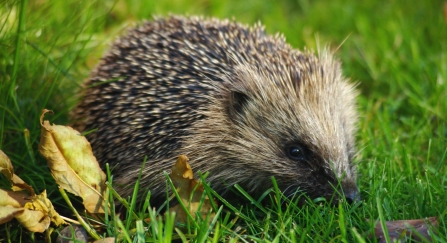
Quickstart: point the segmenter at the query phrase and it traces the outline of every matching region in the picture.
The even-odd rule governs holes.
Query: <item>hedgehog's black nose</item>
[[[360,201],[360,194],[357,187],[351,187],[353,188],[348,188],[344,189],[344,193],[345,199],[349,204],[352,204]]]

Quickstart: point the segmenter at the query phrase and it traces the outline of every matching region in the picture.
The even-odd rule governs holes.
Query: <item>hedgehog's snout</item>
[[[359,202],[361,198],[360,199],[360,194],[357,187],[354,188],[347,191],[344,191],[344,196],[346,200],[349,204],[353,204]]]
[[[359,202],[361,198],[360,199],[360,194],[358,188],[355,184],[356,183],[348,183],[344,185],[343,186],[342,191],[344,198],[349,204],[353,204]]]

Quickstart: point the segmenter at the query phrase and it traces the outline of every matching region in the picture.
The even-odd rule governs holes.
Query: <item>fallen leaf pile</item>
[[[100,168],[94,156],[89,142],[77,131],[68,126],[52,125],[47,121],[43,121],[44,115],[51,111],[43,110],[40,120],[41,126],[41,138],[39,146],[39,151],[47,160],[52,175],[60,187],[69,192],[82,198],[85,209],[90,213],[104,213],[105,174]],[[65,223],[64,221],[54,209],[50,201],[47,199],[45,191],[37,196],[32,188],[15,174],[10,159],[0,150],[0,167],[1,173],[12,183],[12,191],[0,190],[0,223],[5,223],[15,218],[25,227],[30,231],[35,232],[44,232],[52,222],[57,226]]]
[[[11,162],[7,156],[0,149],[0,172],[9,180],[12,185],[12,191],[0,189],[0,224],[8,222],[14,218],[16,218],[27,230],[34,232],[44,232],[52,222],[57,226],[65,223],[64,221],[54,209],[51,203],[47,198],[45,190],[40,195],[36,195],[33,189],[19,177],[15,174]]]
[[[101,169],[92,151],[90,144],[85,137],[71,127],[51,124],[44,119],[45,114],[52,111],[43,110],[40,118],[41,130],[41,137],[38,150],[46,159],[52,175],[58,185],[65,190],[82,198],[85,209],[90,213],[104,213],[105,201],[105,185],[106,175]],[[7,156],[0,150],[0,172],[12,183],[12,191],[0,190],[0,224],[8,222],[15,218],[30,231],[37,232],[44,232],[49,226],[52,221],[57,227],[65,222],[54,209],[51,203],[46,197],[46,191],[37,196],[32,188],[15,174],[11,162]],[[187,208],[192,218],[198,214],[205,217],[211,209],[210,200],[206,197],[201,204],[204,188],[194,177],[186,156],[180,156],[173,168],[170,176],[179,193],[182,202]],[[169,209],[172,212],[176,212],[176,222],[182,223],[186,222],[188,215],[179,204]]]

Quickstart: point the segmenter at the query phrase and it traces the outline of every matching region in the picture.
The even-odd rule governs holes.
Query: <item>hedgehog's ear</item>
[[[245,107],[247,106],[249,102],[249,98],[246,94],[239,91],[232,91],[230,92],[229,101],[229,105],[228,109],[230,118],[234,121],[236,120],[240,121],[240,118],[245,116],[245,111],[246,111]]]

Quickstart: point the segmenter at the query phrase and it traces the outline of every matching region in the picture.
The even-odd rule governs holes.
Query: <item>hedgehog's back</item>
[[[82,100],[73,112],[73,119],[76,127],[84,132],[98,129],[87,136],[100,163],[124,166],[130,163],[140,163],[146,155],[149,160],[177,156],[176,152],[181,146],[180,138],[188,134],[188,128],[195,122],[202,118],[196,111],[206,108],[208,96],[219,92],[216,83],[222,83],[224,75],[232,75],[234,63],[248,63],[273,73],[277,71],[277,62],[290,61],[289,56],[297,57],[299,53],[288,46],[282,37],[268,37],[261,26],[251,28],[232,21],[194,17],[189,18],[173,16],[166,19],[160,18],[152,22],[145,22],[114,42],[110,50],[102,59],[86,83]]]

